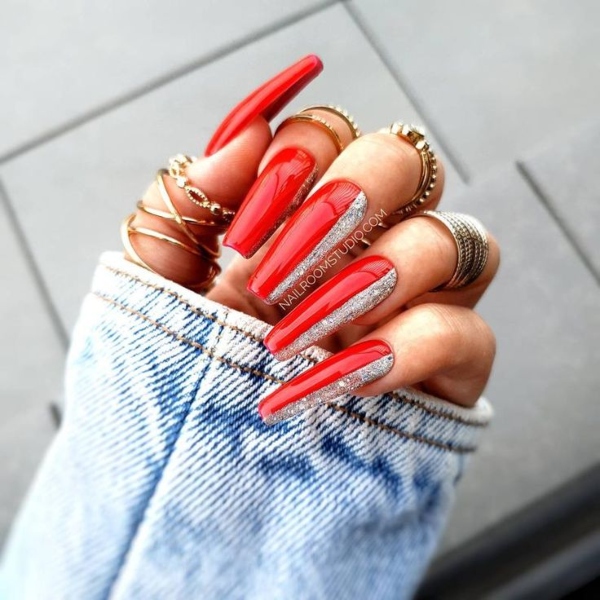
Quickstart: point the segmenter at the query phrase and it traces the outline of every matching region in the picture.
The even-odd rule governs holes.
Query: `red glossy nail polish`
[[[265,338],[264,342],[268,349],[280,360],[286,360],[369,311],[390,295],[396,284],[397,278],[396,271],[390,261],[385,258],[377,256],[369,256],[355,261],[315,291],[277,324]]]
[[[315,180],[317,172],[316,161],[309,153],[297,148],[288,148],[279,152],[268,164],[250,190],[235,217],[223,241],[224,245],[232,248],[248,259],[256,252],[281,224],[304,200]]]
[[[323,67],[321,60],[315,55],[308,55],[287,68],[255,90],[237,105],[225,118],[214,133],[205,150],[205,155],[210,156],[226,145],[251,123],[253,119],[261,114],[268,122],[311,81],[322,71]]]
[[[361,221],[366,211],[367,201],[363,191],[355,184],[346,180],[335,180],[324,185],[311,196],[289,220],[255,271],[248,283],[248,289],[269,304],[277,302],[288,290],[297,285],[302,285],[309,280],[311,271],[351,234]]]
[[[392,350],[387,343],[379,340],[368,340],[354,345],[316,365],[282,386],[259,403],[258,409],[261,418],[269,425],[282,421],[313,407],[348,393],[382,377],[390,371],[394,362]]]

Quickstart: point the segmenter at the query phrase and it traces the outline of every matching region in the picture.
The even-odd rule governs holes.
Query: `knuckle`
[[[354,142],[350,147],[357,151],[369,153],[376,153],[381,158],[394,165],[394,169],[398,169],[397,176],[409,176],[415,165],[420,165],[418,155],[409,143],[403,143],[395,136],[385,133],[370,133],[364,135]]]
[[[465,314],[469,310],[460,307],[438,304],[425,305],[426,309],[429,313],[429,318],[438,336],[447,340],[446,341],[454,346],[460,345],[466,336]]]
[[[458,364],[475,356],[482,366],[489,370],[494,360],[496,352],[496,337],[491,327],[479,314],[468,308],[459,306],[439,304],[422,304],[423,318],[429,334],[442,342],[449,347],[454,349],[453,359]]]

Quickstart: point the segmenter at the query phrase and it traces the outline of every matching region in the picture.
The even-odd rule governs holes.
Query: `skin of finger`
[[[463,307],[438,304],[425,304],[413,308],[399,315],[384,325],[368,334],[364,339],[379,339],[387,342],[394,351],[394,366],[386,376],[356,392],[366,396],[377,395],[407,386],[417,386],[427,392],[460,405],[472,407],[482,393],[490,375],[496,348],[493,332],[483,319],[473,311]]]
[[[192,184],[202,189],[210,199],[216,201],[229,208],[235,209],[240,203],[255,179],[258,166],[271,140],[270,125],[260,116],[234,140],[220,151],[209,157],[199,159],[188,168],[188,176]],[[172,245],[146,236],[134,235],[131,239],[132,244],[142,259],[146,260],[158,273],[175,282],[183,282],[201,279],[206,268],[203,260]],[[208,217],[207,212],[190,202],[183,191],[177,187],[171,177],[165,177],[164,181],[172,201],[181,214],[195,218]],[[185,243],[189,243],[188,239],[176,224],[138,211],[133,225],[154,229],[171,236]],[[142,198],[148,206],[167,211],[156,184],[152,183]],[[195,228],[196,233],[209,232],[204,228]]]
[[[368,313],[357,319],[355,324],[370,325],[375,324],[383,319],[427,294],[432,302],[438,302],[437,294],[427,293],[450,280],[456,268],[458,257],[456,243],[447,227],[435,219],[424,217],[419,217],[402,222],[390,229],[365,252],[363,256],[376,255],[389,259],[396,269],[398,281],[390,296]],[[492,280],[497,269],[499,250],[495,239],[490,236],[490,257],[482,274],[474,284],[467,289],[454,291],[448,294],[450,303],[472,307],[483,294]]]

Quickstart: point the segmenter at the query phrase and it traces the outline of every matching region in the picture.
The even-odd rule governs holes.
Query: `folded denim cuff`
[[[124,260],[119,253],[104,254],[73,334],[66,374],[66,404],[63,422],[12,531],[0,572],[1,598],[84,598],[88,599],[175,598],[304,600],[310,598],[376,598],[380,600],[411,598],[436,547],[452,503],[456,483],[492,411],[483,398],[471,409],[461,408],[410,389],[370,398],[344,396],[269,428],[256,411],[259,399],[328,354],[314,347],[288,362],[278,362],[261,343],[269,328],[268,324],[213,302]]]
[[[239,401],[255,407],[260,399],[280,385],[331,354],[318,347],[310,348],[291,360],[280,362],[272,356],[261,342],[272,326],[253,317],[214,302],[177,284],[139,267],[124,259],[121,253],[106,252],[102,256],[93,281],[91,293],[94,298],[155,328],[184,344],[188,344],[214,361],[247,377],[253,393],[240,395]],[[374,432],[425,445],[439,450],[463,454],[475,451],[481,429],[489,423],[492,413],[490,403],[483,397],[471,408],[460,407],[411,388],[405,388],[379,396],[363,398],[347,394],[272,428],[288,432],[291,426],[301,435],[301,429],[341,428],[345,422],[357,424],[362,435],[367,436]]]

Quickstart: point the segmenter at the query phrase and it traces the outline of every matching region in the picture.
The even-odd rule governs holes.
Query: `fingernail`
[[[392,351],[388,344],[379,340],[369,340],[356,344],[316,365],[287,383],[261,401],[258,407],[260,416],[267,425],[271,425],[294,416],[304,411],[348,393],[382,377],[391,370],[394,360]]]
[[[237,105],[225,118],[214,133],[205,150],[205,155],[209,156],[215,153],[226,145],[251,123],[253,119],[261,114],[268,122],[311,81],[322,71],[323,67],[321,60],[315,55],[308,55],[287,68],[255,90]]]
[[[265,338],[264,343],[278,360],[287,360],[343,326],[371,310],[389,296],[395,287],[397,280],[396,270],[389,260],[378,256],[370,256],[356,261],[344,269],[314,292],[278,323]]]
[[[274,304],[290,289],[300,283],[306,277],[307,282],[311,271],[355,229],[364,217],[367,205],[366,196],[356,184],[345,180],[335,180],[324,185],[310,197],[290,219],[261,262],[248,282],[248,290],[269,304]]]
[[[256,252],[281,224],[303,201],[314,183],[317,173],[316,160],[308,153],[298,148],[287,148],[278,153],[268,164],[250,190],[235,217],[223,241],[224,245],[232,248],[248,259]]]

